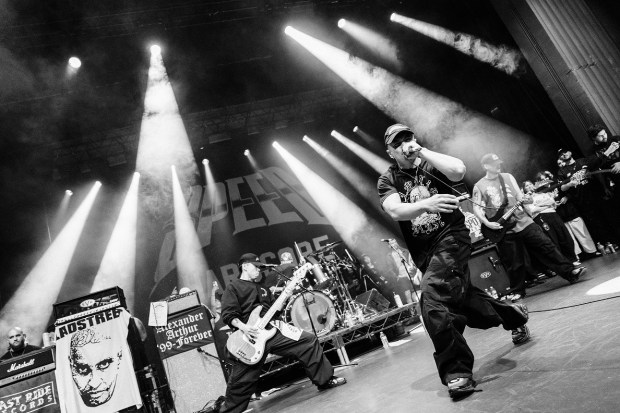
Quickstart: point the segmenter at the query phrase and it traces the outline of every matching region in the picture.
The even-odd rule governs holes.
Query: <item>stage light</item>
[[[211,293],[213,288],[213,281],[217,281],[214,276],[213,272],[208,270],[207,264],[196,229],[195,224],[190,214],[184,193],[175,168],[173,166],[172,171],[172,181],[174,212],[175,250],[175,257],[177,272],[177,280],[179,286],[186,287],[197,290],[200,297],[211,297]]]
[[[338,27],[340,28],[344,28],[347,22],[345,19],[340,19],[338,22]]]
[[[67,196],[72,196],[73,194],[74,193],[70,190],[66,190],[65,193]]]
[[[422,144],[428,148],[459,157],[467,164],[477,165],[481,156],[488,152],[498,152],[510,163],[505,165],[509,170],[519,168],[524,161],[532,162],[532,152],[543,158],[544,152],[534,148],[534,139],[525,133],[463,106],[456,102],[404,79],[382,68],[381,68],[291,27],[290,36],[359,93],[396,122],[411,126]]]
[[[504,45],[499,46],[491,44],[480,38],[463,32],[455,32],[440,26],[393,13],[391,20],[453,48],[464,54],[472,57],[510,75],[521,73],[524,60],[523,55],[517,49]]]
[[[357,126],[353,130],[353,132],[363,139],[362,140],[376,152],[381,154],[385,149],[383,142],[375,138]]]
[[[250,154],[250,153],[249,149],[245,149],[243,153],[244,155],[244,156],[248,157]]]
[[[127,304],[132,312],[135,308],[135,286],[136,244],[137,226],[138,192],[140,174],[135,172],[126,195],[118,217],[90,291],[94,292],[115,286],[119,286],[123,289]]]
[[[312,169],[307,166],[280,145],[276,145],[276,149],[316,203],[327,219],[337,232],[346,245],[352,249],[357,257],[366,254],[371,256],[374,262],[385,263],[385,252],[380,252],[378,246],[382,238],[394,238],[394,233],[386,229],[365,213],[362,209],[322,178]],[[388,272],[388,268],[381,268],[378,270]]]
[[[334,130],[331,133],[332,136],[363,160],[379,174],[381,174],[387,170],[391,164],[386,160],[358,144],[354,142],[338,132]]]
[[[384,61],[387,62],[400,71],[402,68],[402,63],[399,59],[396,45],[388,38],[355,22],[347,21],[346,25],[340,26],[346,32]]]
[[[78,69],[81,67],[82,63],[80,59],[76,57],[70,57],[68,61],[69,66],[73,68],[74,69]]]
[[[310,138],[306,135],[304,135],[302,139],[304,142],[309,142],[310,140]]]
[[[85,198],[61,231],[33,268],[28,274],[12,297],[0,311],[0,331],[7,331],[14,326],[18,325],[28,332],[30,343],[36,345],[41,343],[42,334],[48,325],[52,305],[56,302],[85,224],[100,188],[101,183],[95,183]]]
[[[150,52],[153,54],[160,54],[161,52],[161,47],[158,45],[152,45],[150,48]]]
[[[292,32],[294,29],[290,26],[286,26],[284,32],[286,34],[290,36]]]
[[[353,132],[356,133],[357,133],[359,129],[358,126],[356,126],[353,128]]]
[[[273,147],[276,148],[276,149],[281,147],[279,143],[276,141],[275,140],[272,144]]]
[[[205,165],[209,164],[209,160],[207,159],[203,159],[202,162],[203,165]]]
[[[165,66],[162,55],[157,52],[159,46],[153,45],[144,100],[144,108],[138,144],[138,150],[136,162],[136,170],[141,173],[140,197],[143,201],[148,213],[157,216],[170,215],[172,206],[168,201],[172,196],[172,188],[170,184],[170,165],[175,165],[179,178],[183,183],[192,181],[200,174],[189,140]]]

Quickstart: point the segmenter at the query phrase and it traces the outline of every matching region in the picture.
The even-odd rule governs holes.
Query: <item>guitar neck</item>
[[[305,273],[313,266],[309,263],[306,263],[301,267],[294,272],[293,276],[287,284],[285,288],[281,294],[278,298],[272,305],[266,313],[260,320],[257,325],[257,328],[264,329],[271,320],[276,312],[282,309],[286,300],[291,296],[293,291],[295,287],[301,280],[305,275]]]
[[[523,201],[519,201],[505,213],[502,215],[501,220],[503,221],[507,221],[517,209],[521,206]]]

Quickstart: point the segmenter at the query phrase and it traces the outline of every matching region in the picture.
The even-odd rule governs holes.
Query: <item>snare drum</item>
[[[333,302],[327,295],[319,291],[299,293],[291,298],[285,310],[284,315],[285,320],[302,329],[313,334],[312,324],[313,325],[318,337],[328,334],[333,329],[336,321],[336,313]],[[311,325],[309,316],[311,317],[312,323]]]

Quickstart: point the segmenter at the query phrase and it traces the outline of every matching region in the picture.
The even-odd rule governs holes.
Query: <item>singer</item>
[[[346,384],[346,378],[333,376],[334,369],[325,356],[316,336],[305,331],[294,331],[295,327],[284,325],[279,330],[265,345],[265,355],[259,363],[252,365],[248,365],[234,359],[232,371],[228,379],[225,401],[219,409],[219,413],[228,412],[241,413],[247,409],[251,396],[256,390],[262,366],[266,357],[269,353],[298,359],[303,365],[308,376],[320,391]],[[265,288],[261,282],[262,275],[258,269],[263,265],[255,254],[248,253],[241,256],[238,264],[241,272],[239,278],[231,281],[227,286],[222,298],[222,320],[233,329],[238,329],[244,332],[248,339],[252,340],[257,338],[258,331],[255,326],[246,324],[252,311],[259,305],[263,306],[262,317],[273,300],[269,288]]]
[[[471,284],[468,263],[471,251],[469,232],[464,223],[464,216],[459,208],[458,193],[453,189],[451,183],[460,181],[465,175],[466,167],[460,159],[424,148],[419,144],[410,128],[401,124],[394,124],[387,129],[384,136],[387,155],[395,161],[379,178],[377,186],[381,205],[391,218],[398,222],[407,246],[417,267],[422,271],[420,306],[424,324],[435,348],[434,356],[441,382],[448,387],[450,398],[460,399],[474,392],[476,384],[473,378],[474,357],[463,335],[465,326],[484,329],[501,325],[508,331],[524,326],[528,319],[527,308],[522,304],[508,304],[494,299]]]

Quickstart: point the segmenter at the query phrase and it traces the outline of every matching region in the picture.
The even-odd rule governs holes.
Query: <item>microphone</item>
[[[381,239],[382,242],[384,242],[388,243],[394,239]]]
[[[259,268],[272,268],[277,267],[280,265],[274,264],[262,264],[262,262],[259,266]]]

